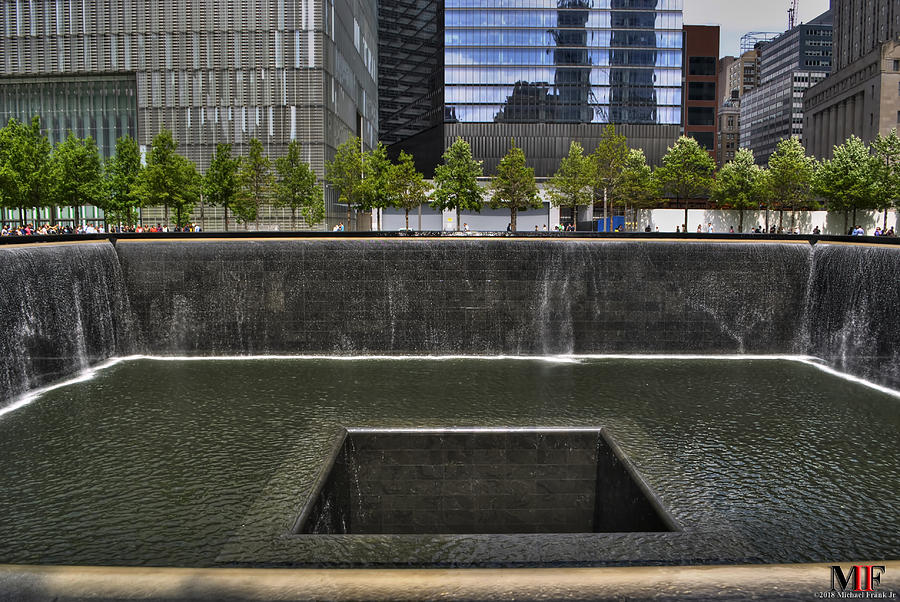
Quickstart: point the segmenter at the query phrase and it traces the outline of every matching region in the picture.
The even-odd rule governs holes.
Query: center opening
[[[590,430],[389,430],[347,430],[294,526],[295,534],[480,534],[654,532],[680,530],[622,452],[602,429]]]

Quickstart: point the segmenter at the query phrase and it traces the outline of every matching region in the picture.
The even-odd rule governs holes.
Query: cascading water
[[[132,353],[135,346],[134,332],[120,266],[112,245],[105,242],[66,245],[20,246],[0,247],[0,280],[3,284],[0,306],[0,403],[28,390],[73,374],[111,357]]]
[[[900,286],[897,281],[900,270],[900,248],[857,246],[816,245],[811,268],[808,302],[809,353],[823,359],[833,368],[900,389],[900,321],[897,314],[900,303]]]
[[[119,241],[116,247],[106,242],[0,248],[0,277],[4,283],[0,312],[0,402],[113,356],[136,352],[166,355],[336,354],[451,355],[642,354],[806,354],[823,358],[833,367],[893,387],[900,386],[900,327],[893,314],[900,305],[900,288],[896,287],[900,248],[778,242],[497,240],[446,239],[432,240],[345,240]]]

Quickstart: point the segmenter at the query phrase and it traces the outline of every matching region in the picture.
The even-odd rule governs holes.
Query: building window
[[[715,108],[697,107],[688,107],[688,126],[711,126],[715,125]]]
[[[710,82],[689,82],[688,87],[688,101],[714,101],[716,98],[716,83]]]
[[[896,71],[900,71],[900,60],[895,60],[897,59],[893,60],[893,69],[896,73]]]
[[[707,150],[715,150],[715,134],[712,132],[693,132],[688,135],[697,141],[699,145]]]
[[[716,76],[716,71],[717,59],[714,57],[689,57],[689,75],[696,76]]]

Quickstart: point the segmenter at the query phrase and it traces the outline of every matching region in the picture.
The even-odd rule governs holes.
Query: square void
[[[618,448],[601,430],[499,430],[399,431],[347,430],[294,526],[296,534],[481,534],[654,532],[679,530],[675,523]]]

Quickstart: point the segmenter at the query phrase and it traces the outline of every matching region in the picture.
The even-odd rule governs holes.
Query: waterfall
[[[123,278],[113,246],[106,241],[74,244],[30,245],[10,245],[0,247],[0,279],[2,283],[0,307],[0,406],[23,392],[76,373],[113,356],[131,353],[136,346]]]
[[[145,240],[67,244],[0,246],[0,405],[22,392],[71,374],[113,356],[137,352],[162,355],[335,354],[451,355],[626,354],[797,354],[818,356],[835,368],[892,387],[900,387],[900,286],[900,247],[796,242],[682,242],[471,239],[323,241],[303,238],[292,240]]]
[[[819,243],[815,248],[808,297],[809,353],[823,359],[834,368],[895,388],[900,388],[900,321],[897,314],[900,303],[900,248],[892,247],[832,245]]]

